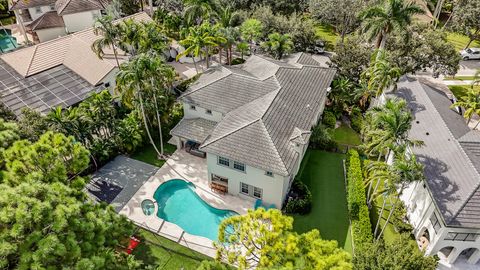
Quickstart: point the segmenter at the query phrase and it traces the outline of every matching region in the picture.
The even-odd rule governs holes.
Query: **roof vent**
[[[421,122],[417,120],[416,123],[419,124]]]
[[[430,136],[429,132],[426,132],[427,137],[429,134]]]

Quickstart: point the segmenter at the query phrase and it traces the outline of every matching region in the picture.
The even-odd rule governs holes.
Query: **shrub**
[[[363,116],[360,114],[356,114],[351,117],[351,128],[357,132],[360,133],[363,125]]]
[[[330,133],[330,129],[326,128],[323,124],[321,124],[314,127],[312,133],[310,140],[310,147],[314,149],[325,150],[332,150],[336,148],[337,148],[337,144],[332,138]]]
[[[326,127],[331,128],[335,128],[336,122],[336,118],[333,112],[327,111],[325,111],[323,115],[322,122]]]
[[[234,58],[231,63],[231,65],[237,65],[242,64],[246,61],[244,59],[240,58]]]
[[[354,242],[358,244],[372,241],[373,237],[372,236],[371,225],[368,208],[366,204],[366,197],[364,184],[360,159],[357,151],[352,149],[348,153],[347,159],[348,163],[347,172],[347,202],[352,222],[352,230]]]
[[[303,214],[301,215],[307,214],[311,211],[312,203],[312,195],[307,186],[302,181],[298,180],[294,180],[290,193],[293,198],[288,201],[285,207],[285,212],[291,214]]]

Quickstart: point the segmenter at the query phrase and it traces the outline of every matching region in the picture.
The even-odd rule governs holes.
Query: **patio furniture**
[[[191,154],[195,156],[202,157],[200,158],[205,158],[206,156],[206,152],[204,152],[194,148],[195,149],[191,149],[190,151],[190,155]]]
[[[210,186],[211,190],[215,192],[223,194],[223,195],[227,193],[228,191],[228,187],[218,183],[212,182],[211,181]]]

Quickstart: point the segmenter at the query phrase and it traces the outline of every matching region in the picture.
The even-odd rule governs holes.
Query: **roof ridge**
[[[66,1],[61,7],[61,9],[56,11],[58,15],[60,15],[70,3],[72,0],[66,0]]]
[[[197,91],[202,89],[209,85],[210,85],[223,79],[228,77],[234,73],[232,72],[226,68],[225,69],[229,71],[230,73],[223,77],[220,77],[204,85],[203,86],[193,90],[186,92],[185,92],[179,97],[180,99],[193,93],[197,92]],[[225,68],[224,67],[220,65],[220,66],[223,70]],[[200,76],[204,74],[206,73],[201,73]],[[208,72],[208,69],[207,70]]]
[[[214,140],[211,141],[206,144],[202,144],[201,147],[202,148],[207,146],[213,143],[230,135],[238,131],[247,127],[260,120],[262,119],[260,118],[256,119],[255,119],[248,123],[242,126],[239,126],[238,128],[231,131],[227,133],[222,136],[219,137]]]
[[[467,197],[467,198],[462,204],[458,211],[452,216],[451,220],[455,219],[460,213],[473,196],[478,190],[480,187],[480,181],[477,185]]]
[[[30,69],[31,67],[36,54],[37,50],[39,46],[35,46],[34,50],[32,54],[32,56],[30,60],[30,62],[27,69],[25,75],[23,76],[27,77],[28,73],[29,75]]]
[[[287,168],[283,159],[279,152],[277,147],[275,143],[273,142],[272,137],[270,133],[266,127],[264,122],[262,118],[259,119],[265,131],[268,135],[269,136],[267,136],[269,140],[272,144],[275,150],[275,154],[277,155],[281,162],[283,168],[288,174],[289,170]]]

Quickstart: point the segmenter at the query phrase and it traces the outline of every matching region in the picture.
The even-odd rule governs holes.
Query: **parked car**
[[[476,59],[480,59],[480,48],[469,48],[462,50],[460,53],[463,60],[469,60]]]

